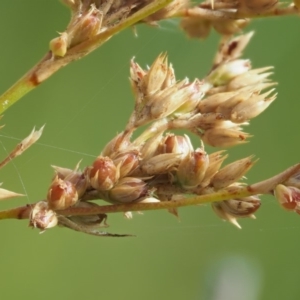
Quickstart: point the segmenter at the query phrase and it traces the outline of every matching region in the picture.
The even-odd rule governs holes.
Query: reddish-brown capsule
[[[162,141],[158,149],[158,153],[157,154],[169,153],[182,154],[182,157],[184,157],[190,153],[192,150],[193,152],[193,147],[189,138],[187,135],[181,136],[180,135],[168,134]]]
[[[117,167],[118,166],[120,174],[120,178],[124,177],[128,175],[132,172],[138,167],[139,161],[139,151],[137,150],[133,150],[122,153],[121,153],[115,158],[113,158],[114,163]]]
[[[249,217],[257,211],[261,204],[260,199],[256,196],[250,196],[240,199],[233,199],[225,201],[222,201],[222,206],[225,211],[233,216],[238,217]]]
[[[74,185],[69,181],[63,180],[56,177],[52,183],[48,191],[47,196],[48,207],[51,209],[56,210],[62,210],[67,208],[75,204],[78,200],[78,194],[76,189]]]
[[[275,197],[276,197],[280,205],[284,208],[288,210],[296,210],[297,213],[299,213],[300,194],[300,190],[298,188],[289,186],[285,186],[281,184],[278,184],[274,190]]]
[[[208,154],[202,149],[197,149],[192,152],[183,159],[180,163],[176,174],[181,185],[186,189],[192,189],[197,187],[202,181],[204,177],[209,164]]]
[[[111,189],[115,184],[119,178],[119,173],[117,168],[111,158],[107,157],[100,156],[94,161],[93,165],[86,170],[87,176],[89,179],[91,186],[96,189],[101,191],[105,191]]]

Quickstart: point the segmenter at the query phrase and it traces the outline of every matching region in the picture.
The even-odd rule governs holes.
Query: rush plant
[[[247,142],[250,136],[242,130],[251,119],[261,114],[276,99],[275,84],[269,77],[273,74],[270,66],[252,69],[250,59],[241,58],[243,51],[251,39],[253,32],[241,33],[252,19],[267,17],[299,14],[299,1],[288,4],[270,0],[207,1],[195,5],[187,0],[133,0],[129,1],[107,0],[63,0],[71,11],[71,20],[66,30],[50,42],[50,50],[36,66],[0,97],[0,109],[1,113],[64,66],[87,55],[123,29],[140,23],[157,24],[161,19],[180,18],[180,27],[190,37],[203,40],[213,28],[221,35],[221,40],[210,71],[205,77],[193,80],[176,78],[173,66],[169,63],[166,53],[160,53],[149,68],[141,67],[133,58],[130,63],[130,79],[135,105],[123,130],[110,140],[91,165],[80,169],[79,163],[74,169],[53,166],[55,174],[44,199],[32,204],[0,212],[0,219],[29,219],[30,225],[43,231],[58,225],[97,236],[130,236],[125,234],[112,234],[98,230],[106,225],[107,213],[122,212],[130,219],[133,211],[164,209],[177,216],[179,207],[209,203],[219,217],[230,222],[240,228],[237,219],[247,217],[254,218],[254,214],[261,204],[260,195],[270,194],[276,197],[282,207],[300,214],[300,163],[269,179],[249,185],[243,182],[244,176],[256,162],[253,155],[225,165],[227,155],[224,149],[209,153],[205,152],[205,145],[223,149],[236,146]],[[33,132],[18,145],[0,165],[0,167],[22,153],[38,139],[42,133],[41,129]],[[201,147],[194,149],[189,136],[193,134],[201,138]],[[0,198],[5,199],[20,195],[0,188]],[[137,137],[132,135],[140,128],[144,129]],[[184,135],[176,134],[177,129],[186,131]],[[104,201],[108,204],[99,203],[94,200]]]

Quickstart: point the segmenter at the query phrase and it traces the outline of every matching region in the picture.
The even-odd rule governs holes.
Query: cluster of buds
[[[299,14],[300,0],[295,0],[289,5],[273,0],[209,0],[195,5],[190,0],[136,0],[124,1],[102,0],[62,0],[71,10],[71,20],[65,31],[50,41],[50,51],[25,77],[0,98],[3,108],[7,108],[21,96],[45,80],[61,67],[88,54],[121,30],[140,22],[155,24],[160,20],[176,17],[181,17],[180,27],[192,38],[205,38],[213,28],[223,36],[210,72],[203,78],[177,80],[172,65],[168,64],[167,54],[160,54],[149,68],[144,69],[132,59],[130,67],[130,81],[135,101],[134,109],[124,130],[109,142],[92,164],[81,171],[78,166],[73,170],[54,166],[55,174],[44,200],[14,211],[18,218],[29,217],[31,226],[44,230],[58,225],[98,236],[129,236],[106,233],[98,230],[102,226],[106,227],[106,212],[123,211],[128,218],[132,216],[130,209],[138,211],[139,205],[152,205],[151,208],[165,208],[178,217],[177,207],[186,205],[191,199],[214,195],[212,208],[219,217],[239,227],[237,218],[253,217],[260,205],[259,194],[274,194],[283,208],[300,213],[299,164],[272,178],[247,187],[241,182],[245,175],[255,162],[252,155],[221,167],[227,156],[222,150],[208,154],[203,145],[226,148],[246,143],[250,135],[242,130],[250,120],[263,112],[276,98],[273,87],[276,83],[269,80],[271,67],[252,69],[250,60],[239,58],[254,33],[232,37],[249,23],[251,19],[260,16]],[[0,168],[25,150],[40,137],[42,129],[33,132],[14,149],[4,161],[0,163]],[[200,141],[198,147],[193,146],[188,134],[179,135],[172,132],[177,129],[196,135]],[[0,200],[19,195],[0,188]],[[101,199],[109,203],[106,211],[92,200]],[[133,139],[133,133],[142,126],[144,131]],[[0,218],[11,217],[5,212],[0,212]]]
[[[222,150],[208,154],[204,148],[204,144],[217,147],[229,147],[244,143],[249,136],[242,131],[242,126],[261,113],[272,103],[276,96],[272,95],[273,89],[266,90],[275,84],[268,79],[270,68],[251,69],[250,61],[239,58],[253,33],[249,33],[235,38],[222,44],[214,60],[213,68],[205,78],[190,81],[186,78],[181,81],[176,80],[174,69],[168,63],[166,54],[161,54],[147,70],[143,69],[132,59],[130,70],[130,80],[135,99],[134,109],[124,130],[109,142],[93,163],[82,171],[78,170],[78,166],[73,170],[58,167],[54,167],[56,173],[48,191],[46,200],[34,208],[31,217],[31,224],[43,230],[57,224],[77,230],[95,234],[94,227],[99,225],[106,218],[102,215],[96,215],[76,217],[60,215],[60,211],[74,207],[93,208],[96,204],[90,200],[101,199],[112,204],[150,203],[176,200],[188,195],[206,195],[227,189],[235,189],[244,185],[240,182],[256,161],[250,156],[221,167],[227,156]],[[248,217],[254,218],[254,214],[260,206],[260,200],[257,195],[233,199],[212,204],[213,209],[219,217],[230,222],[239,227],[236,219]],[[167,131],[181,129],[197,135],[201,140],[199,147],[194,148],[188,135],[178,135]],[[149,125],[139,136],[133,139],[132,134],[138,127]],[[168,210],[177,216],[177,208]],[[98,220],[91,225],[90,218]],[[130,211],[124,215],[131,217]]]

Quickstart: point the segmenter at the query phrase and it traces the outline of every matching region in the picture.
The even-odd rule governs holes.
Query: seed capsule
[[[119,173],[116,166],[115,165],[111,158],[107,157],[100,156],[94,161],[93,165],[86,170],[87,176],[89,179],[91,186],[96,189],[101,191],[105,191],[110,189],[114,186],[117,181],[119,177]]]
[[[147,191],[146,184],[144,181],[138,178],[130,177],[125,177],[120,180],[117,185],[112,188],[109,192],[109,198],[113,203],[117,202],[118,203],[129,203],[134,201],[140,198],[145,196]]]
[[[201,149],[197,149],[192,152],[183,159],[180,163],[178,167],[177,174],[178,179],[184,189],[192,189],[197,187],[202,181],[208,167],[209,162],[207,153]]]
[[[230,147],[238,145],[247,142],[247,138],[251,136],[250,135],[239,130],[239,127],[234,128],[229,128],[215,127],[217,128],[212,128],[207,130],[201,135],[203,142],[211,146],[216,147]]]
[[[113,159],[113,161],[116,166],[118,166],[120,174],[120,178],[124,177],[131,173],[132,172],[138,167],[139,161],[139,154],[138,150],[131,150],[131,151],[120,153],[117,157]]]
[[[54,227],[58,224],[58,220],[55,212],[48,207],[48,203],[44,201],[39,201],[41,202],[36,203],[31,212],[30,217],[30,221],[29,226],[33,226],[32,227],[41,229],[43,231],[46,229]]]
[[[254,164],[257,161],[253,161],[253,156],[250,156],[243,159],[238,160],[224,167],[219,171],[215,175],[212,179],[211,182],[215,189],[221,189],[230,185],[236,182],[242,178],[250,169]]]
[[[275,196],[279,203],[282,207],[288,210],[293,210],[297,209],[298,214],[299,212],[300,195],[300,191],[299,189],[295,187],[287,186],[280,184],[279,185],[278,184],[274,190],[274,192]]]
[[[74,185],[69,181],[63,180],[56,177],[52,183],[48,191],[47,198],[48,205],[50,209],[57,210],[62,210],[74,205],[78,200],[78,194],[76,189]]]
[[[157,154],[172,153],[177,154],[181,154],[183,158],[184,157],[190,153],[193,149],[190,139],[187,135],[181,136],[180,135],[168,134],[162,141],[158,149]]]
[[[243,218],[247,217],[251,218],[255,218],[254,214],[261,205],[260,200],[257,196],[251,196],[240,199],[232,199],[225,201],[217,202],[212,204],[212,207],[215,213],[222,219],[228,221],[239,228],[241,228],[238,222],[237,223],[237,218]]]

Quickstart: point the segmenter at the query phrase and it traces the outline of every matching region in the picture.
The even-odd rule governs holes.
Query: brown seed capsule
[[[204,187],[210,184],[211,180],[213,177],[219,170],[223,162],[227,157],[229,155],[223,155],[224,151],[220,151],[210,154],[208,157],[209,164],[204,177],[201,183],[201,186]]]
[[[238,228],[241,229],[241,227],[237,221],[236,217],[233,216],[226,212],[223,208],[220,202],[215,202],[217,203],[212,203],[212,208],[213,210],[220,219],[221,217],[221,219],[229,222]]]
[[[32,227],[41,229],[43,231],[46,229],[54,227],[58,224],[58,220],[55,212],[48,207],[48,203],[44,201],[40,201],[34,205],[29,218],[30,220],[29,226],[33,226]]]
[[[156,154],[161,143],[164,138],[162,135],[163,135],[163,132],[159,132],[150,138],[142,145],[141,152],[141,158],[144,160],[146,160],[152,157]]]
[[[78,194],[74,184],[69,181],[63,180],[56,177],[51,184],[47,194],[47,198],[48,206],[50,209],[57,210],[62,210],[74,205],[78,200]]]
[[[261,205],[260,199],[256,196],[250,196],[240,199],[233,199],[225,201],[217,202],[212,204],[212,207],[216,214],[222,219],[228,221],[239,228],[241,228],[237,221],[237,218],[243,218],[247,217],[251,218],[255,218],[254,214]]]
[[[209,96],[202,100],[200,102],[198,106],[199,111],[203,114],[206,113],[216,112],[218,107],[222,105],[223,105],[223,103],[240,92],[236,91],[232,91],[230,92],[225,92],[217,93],[213,95]]]
[[[157,154],[170,153],[181,154],[183,158],[184,157],[190,153],[193,149],[192,143],[187,135],[182,136],[178,135],[171,134],[167,134],[163,140],[162,141],[157,151]]]
[[[88,12],[83,13],[80,18],[78,18],[77,22],[75,22],[68,27],[67,32],[70,38],[69,41],[70,48],[81,43],[87,40],[96,35],[100,31],[102,23],[102,13],[94,6],[96,5],[91,5],[91,7]]]
[[[230,185],[238,181],[239,180],[247,173],[257,160],[253,162],[253,156],[250,156],[243,159],[238,160],[224,167],[219,171],[215,175],[211,180],[211,184],[217,189],[221,189]]]
[[[233,216],[238,217],[249,217],[257,211],[261,204],[260,199],[256,196],[250,196],[240,199],[234,199],[223,201],[222,202],[222,206],[225,211]]]
[[[238,126],[236,130],[236,128],[229,128],[215,127],[217,128],[212,128],[205,131],[203,135],[201,136],[204,143],[214,147],[230,147],[238,145],[244,143],[246,143],[247,138],[251,136],[250,135],[241,131]]]
[[[166,54],[160,54],[151,66],[148,72],[144,78],[143,85],[144,83],[144,89],[146,93],[146,95],[151,95],[160,90],[166,78],[168,70],[168,65],[167,58]]]
[[[70,181],[75,187],[79,198],[83,195],[88,187],[88,181],[85,174],[79,171],[78,170],[80,161],[72,171],[72,169],[64,168],[56,166],[51,166],[54,168],[56,175],[55,177],[59,177],[58,178],[66,181]]]
[[[274,190],[274,194],[280,205],[284,208],[288,210],[295,210],[297,207],[297,212],[299,212],[300,195],[300,191],[299,189],[295,187],[287,186],[280,184],[279,183]]]
[[[142,180],[138,178],[130,177],[125,177],[121,179],[120,179],[118,183],[109,191],[109,200],[114,203],[129,203],[137,200],[145,196],[147,192],[146,183]]]
[[[122,153],[122,152],[117,155],[117,157],[114,157],[113,160],[114,164],[119,167],[120,178],[124,177],[128,175],[132,172],[138,167],[139,163],[139,151],[134,149],[134,150],[129,151]]]
[[[141,170],[144,172],[145,176],[148,175],[152,175],[165,174],[173,170],[177,167],[181,160],[181,156],[180,154],[172,153],[167,153],[163,154],[160,154],[153,157],[147,160],[142,162],[141,166]]]
[[[204,177],[209,164],[208,155],[204,150],[200,149],[196,149],[195,151],[191,152],[187,156],[183,158],[178,167],[177,172],[177,176],[178,180],[183,188],[188,189],[192,189],[197,187],[202,181]]]
[[[88,168],[87,167],[86,173],[90,183],[93,188],[101,191],[105,191],[111,189],[115,184],[119,178],[119,172],[117,168],[111,158],[107,157],[99,156],[94,162],[92,166]]]
[[[235,122],[236,123],[242,123],[251,119],[257,116],[265,110],[276,98],[276,94],[270,97],[267,96],[274,91],[273,90],[273,89],[261,95],[255,94],[254,94],[250,97],[244,101],[237,104],[231,111],[231,118],[230,116],[231,121]]]

